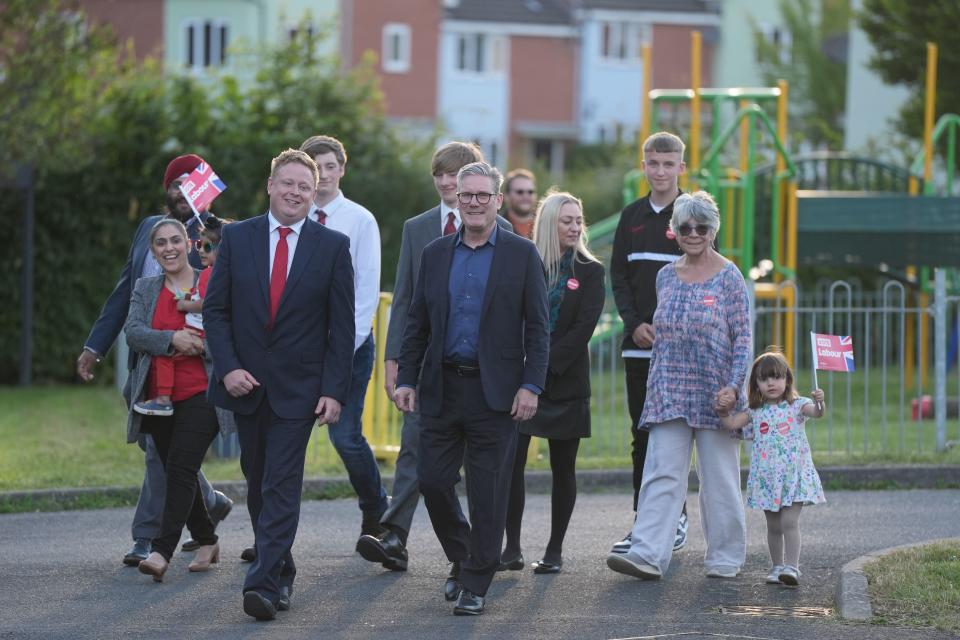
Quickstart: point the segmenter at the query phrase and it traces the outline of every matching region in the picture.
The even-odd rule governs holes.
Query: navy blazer
[[[302,226],[276,318],[271,327],[269,315],[269,223],[266,214],[224,227],[217,259],[204,301],[203,314],[207,342],[213,358],[214,370],[208,391],[209,400],[217,406],[245,415],[253,414],[265,395],[273,412],[281,418],[296,419],[312,417],[320,396],[332,397],[344,405],[350,383],[355,335],[354,304],[354,278],[347,236],[307,219]],[[261,384],[248,395],[236,398],[228,393],[222,381],[227,373],[241,368],[246,370]]]
[[[115,287],[105,302],[99,316],[93,326],[84,346],[103,356],[110,350],[124,325],[128,312],[134,283],[141,277],[145,259],[149,252],[149,234],[156,222],[166,216],[157,214],[147,217],[141,222],[136,231],[127,258]],[[202,268],[199,255],[196,251],[191,251],[188,257],[191,265],[195,268]],[[128,368],[133,369],[134,355],[131,351]],[[200,236],[195,233],[192,239]]]
[[[544,267],[534,244],[528,240],[501,229],[498,234],[481,313],[478,349],[480,376],[486,403],[492,410],[510,412],[517,392],[523,383],[544,388],[547,370],[549,342],[549,322]],[[399,361],[398,384],[417,385],[419,379],[418,404],[422,414],[438,417],[442,408],[443,390],[442,364],[449,307],[448,282],[455,244],[461,234],[453,234],[436,240],[425,247],[403,337]]]

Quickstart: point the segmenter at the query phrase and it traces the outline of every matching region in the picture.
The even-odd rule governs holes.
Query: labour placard
[[[208,163],[203,162],[198,165],[196,169],[185,178],[180,185],[180,189],[196,215],[198,216],[208,208],[214,199],[227,188]]]
[[[855,371],[852,338],[848,336],[838,336],[826,334],[818,334],[811,332],[811,338],[814,369],[819,370],[845,372],[851,372]]]

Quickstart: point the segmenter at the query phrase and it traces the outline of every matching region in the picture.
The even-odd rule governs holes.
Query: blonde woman
[[[548,192],[537,209],[533,239],[546,267],[551,337],[547,380],[534,419],[520,423],[506,527],[506,544],[500,569],[521,570],[524,564],[519,542],[525,497],[524,474],[528,446],[532,435],[548,439],[553,482],[551,532],[544,556],[532,565],[536,574],[558,573],[562,566],[562,544],[576,499],[575,463],[580,440],[591,435],[590,408],[590,369],[588,345],[604,305],[604,268],[588,249],[582,203],[578,198],[566,192]]]

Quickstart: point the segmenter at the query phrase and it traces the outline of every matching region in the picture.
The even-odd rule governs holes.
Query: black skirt
[[[584,398],[561,401],[554,401],[542,396],[539,400],[537,412],[532,419],[519,423],[519,432],[524,434],[542,438],[557,439],[588,438],[591,434],[590,398]]]

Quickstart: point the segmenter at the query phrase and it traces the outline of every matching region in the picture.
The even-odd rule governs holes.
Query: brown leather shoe
[[[220,551],[218,542],[211,545],[204,545],[197,548],[195,558],[188,566],[189,572],[204,572],[209,570],[211,564],[215,564],[219,562],[219,557]]]
[[[169,562],[158,552],[151,552],[147,559],[140,562],[138,566],[140,572],[147,575],[151,575],[156,582],[162,582],[163,577],[169,566]]]

